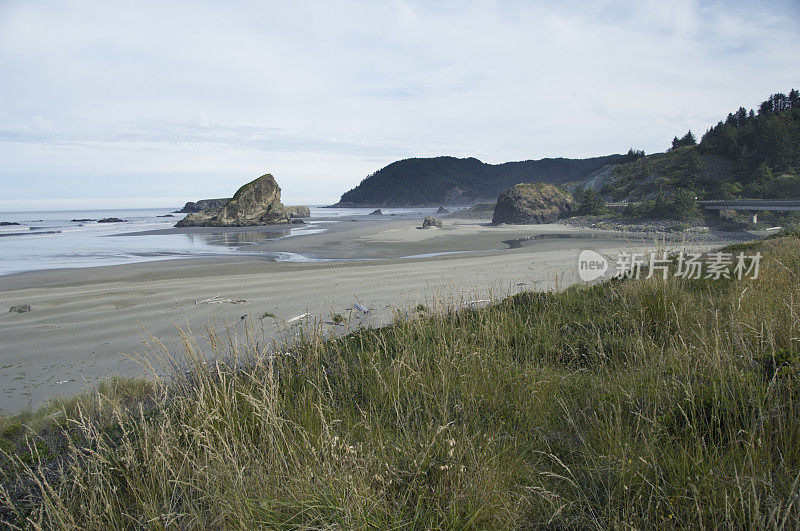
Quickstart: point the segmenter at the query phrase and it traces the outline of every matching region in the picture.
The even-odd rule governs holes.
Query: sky
[[[230,196],[239,186],[265,173],[273,173],[283,191],[284,204],[328,204],[382,166],[403,158],[445,155],[477,158],[490,163],[551,157],[584,157],[623,153],[632,147],[651,153],[665,150],[673,137],[691,129],[699,135],[740,106],[755,107],[770,94],[800,87],[800,3],[794,1],[735,2],[663,1],[365,1],[241,2],[0,0],[0,210],[66,209],[176,206],[193,199]]]

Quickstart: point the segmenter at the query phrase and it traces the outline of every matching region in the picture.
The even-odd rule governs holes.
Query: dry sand
[[[575,266],[579,250],[590,248],[612,255],[623,249],[655,247],[653,241],[604,236],[561,225],[491,227],[481,222],[446,221],[443,229],[419,230],[413,220],[383,220],[372,223],[342,223],[329,232],[273,241],[256,246],[252,250],[295,252],[325,258],[371,260],[304,263],[276,263],[254,256],[226,258],[174,260],[116,266],[31,272],[0,277],[0,308],[28,303],[34,310],[23,314],[0,312],[0,409],[7,414],[42,404],[49,397],[77,393],[114,374],[137,376],[146,373],[130,356],[147,352],[141,336],[145,330],[177,353],[180,328],[202,333],[209,324],[229,324],[240,332],[248,322],[262,327],[264,335],[277,337],[288,319],[304,313],[332,331],[343,330],[330,322],[332,314],[352,315],[365,324],[380,325],[391,321],[393,309],[449,298],[465,301],[495,298],[520,290],[560,288],[578,280]],[[503,241],[544,233],[571,234],[573,238],[540,240],[515,250]],[[194,302],[217,296],[246,301],[238,304],[198,304]],[[712,247],[723,242],[711,239],[691,244],[696,247]],[[372,310],[365,316],[353,310],[355,302]],[[431,257],[401,258],[439,252],[458,253]],[[260,319],[268,311],[278,318]]]

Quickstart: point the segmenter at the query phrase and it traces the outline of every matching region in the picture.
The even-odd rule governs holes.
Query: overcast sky
[[[665,150],[673,136],[690,128],[699,135],[739,106],[753,107],[773,93],[800,86],[800,7],[797,1],[733,2],[652,1],[576,2],[423,2],[383,1],[345,2],[153,2],[0,0],[0,210],[176,205],[194,199],[231,195],[239,185],[269,171],[279,180],[285,203],[330,203],[370,173],[395,160],[415,156],[473,156],[492,163],[548,157],[585,157],[624,152],[631,146],[653,152]]]

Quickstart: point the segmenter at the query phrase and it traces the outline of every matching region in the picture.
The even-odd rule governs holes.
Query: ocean
[[[241,254],[258,254],[275,261],[314,261],[314,258],[291,253],[255,253],[247,247],[263,241],[325,231],[334,224],[369,215],[373,208],[326,208],[311,206],[311,217],[305,224],[268,231],[226,233],[209,227],[207,232],[158,234],[122,236],[128,233],[172,228],[185,214],[171,213],[180,207],[171,208],[0,212],[0,222],[11,222],[19,224],[0,226],[0,275],[36,270],[114,265],[156,260],[219,256]],[[400,217],[433,213],[436,208],[383,208],[384,215],[394,214]],[[126,221],[118,223],[99,223],[95,221],[104,218],[119,218]],[[170,214],[175,217],[162,217]]]

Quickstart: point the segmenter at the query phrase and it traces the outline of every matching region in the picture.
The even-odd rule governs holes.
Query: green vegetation
[[[733,160],[735,164],[735,174],[739,183],[743,185],[745,195],[764,193],[763,187],[768,186],[773,177],[786,173],[796,176],[800,165],[800,94],[794,89],[787,95],[775,94],[761,104],[757,113],[740,108],[735,114],[729,114],[724,123],[720,122],[705,134],[699,146],[701,152],[719,155]]]
[[[495,200],[501,192],[518,183],[543,182],[558,184],[581,180],[596,170],[606,165],[624,161],[629,156],[637,155],[614,155],[585,159],[570,159],[562,158],[533,160],[492,165],[473,158],[460,159],[452,157],[414,158],[395,162],[368,176],[355,188],[342,195],[340,203],[369,206],[458,204],[478,201]]]
[[[689,221],[699,219],[703,216],[696,203],[694,193],[690,190],[680,189],[673,192],[668,196],[660,192],[654,201],[644,201],[628,205],[625,209],[624,214],[631,217],[638,218],[642,218],[669,219],[683,221]]]
[[[601,215],[608,212],[605,202],[600,195],[590,188],[588,189],[578,189],[574,191],[575,204],[570,215]]]
[[[698,145],[691,131],[682,137],[673,139],[672,146],[667,152],[651,155],[616,166],[612,179],[600,189],[602,195],[612,200],[650,201],[633,209],[642,216],[667,217],[672,215],[674,208],[655,208],[654,203],[659,194],[666,196],[678,193],[702,199],[721,199],[750,198],[781,199],[800,198],[800,104],[797,90],[792,90],[788,96],[777,94],[762,103],[757,113],[741,108],[705,133]],[[687,219],[695,214],[688,212],[678,219]]]
[[[485,308],[439,307],[428,313],[399,314],[394,325],[325,339],[320,331],[307,334],[294,345],[267,353],[254,336],[225,338],[209,332],[210,352],[187,334],[183,354],[192,371],[176,370],[169,381],[157,386],[112,385],[39,414],[0,420],[0,431],[15,449],[1,461],[0,517],[22,526],[50,528],[157,527],[196,528],[310,527],[557,528],[797,528],[800,524],[800,307],[800,232],[732,247],[731,251],[764,254],[758,279],[728,280],[639,279],[573,287],[561,292],[520,294]]]
[[[262,312],[261,318],[262,320],[266,318],[271,318],[276,319],[276,315],[274,313],[270,312],[264,312],[263,314]]]
[[[333,324],[338,325],[344,324],[346,321],[345,317],[340,313],[337,313],[332,315],[332,320]]]

